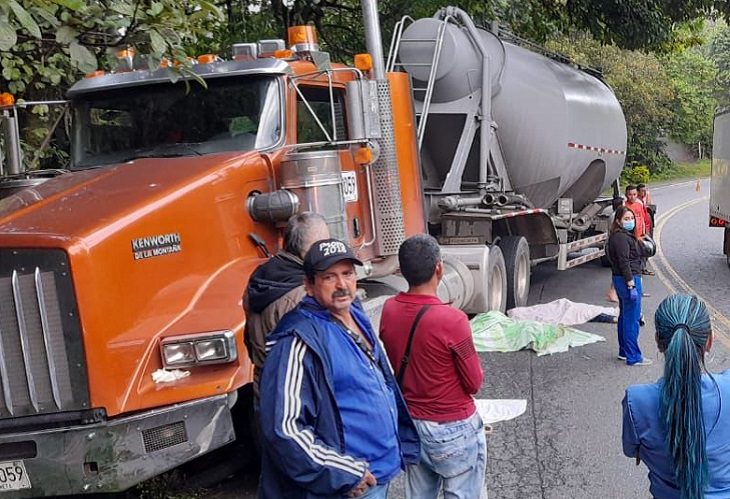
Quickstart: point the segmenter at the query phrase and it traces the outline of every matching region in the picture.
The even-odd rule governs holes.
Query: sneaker
[[[625,356],[617,355],[617,360],[622,361],[626,361],[626,357]]]
[[[646,323],[644,318],[643,314],[640,316],[639,323],[641,327],[645,326]]]
[[[652,359],[644,358],[642,360],[636,363],[630,365],[633,366],[645,366],[652,365],[653,363]]]

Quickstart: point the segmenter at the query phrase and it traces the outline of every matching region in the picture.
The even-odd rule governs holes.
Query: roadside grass
[[[704,159],[695,162],[687,163],[674,163],[664,171],[653,174],[650,179],[651,183],[691,179],[696,179],[710,176],[711,168],[711,159]]]

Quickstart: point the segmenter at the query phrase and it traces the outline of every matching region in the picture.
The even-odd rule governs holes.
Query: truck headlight
[[[237,351],[234,332],[229,331],[216,331],[208,333],[200,333],[164,338],[161,343],[161,355],[163,366],[172,369],[182,367],[187,367],[231,362],[237,359]]]
[[[163,364],[166,367],[189,365],[196,362],[194,344],[187,342],[180,342],[182,343],[164,344],[162,346],[162,354]]]

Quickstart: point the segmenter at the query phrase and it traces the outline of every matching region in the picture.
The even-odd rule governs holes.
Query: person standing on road
[[[619,346],[618,360],[626,360],[627,365],[652,365],[652,360],[643,357],[638,342],[641,314],[642,283],[641,274],[641,253],[639,243],[634,234],[635,226],[635,215],[631,209],[626,206],[622,206],[617,209],[611,228],[608,244],[609,258],[611,262],[613,284],[619,298],[618,340]]]
[[[420,454],[419,437],[385,355],[362,308],[353,304],[357,280],[354,265],[362,265],[347,245],[335,238],[314,242],[304,259],[306,296],[298,306],[284,317],[269,338],[270,351],[265,362],[261,379],[260,422],[264,439],[259,495],[262,499],[360,497],[374,499],[386,498],[390,481],[408,464],[416,463]]]
[[[644,205],[646,215],[645,219],[647,223],[647,233],[652,236],[655,223],[654,219],[655,215],[655,207],[652,202],[650,192],[644,183],[637,184],[637,197]]]
[[[479,357],[475,349],[467,316],[463,312],[444,303],[437,297],[437,289],[444,272],[439,246],[432,236],[421,234],[407,239],[399,249],[400,270],[410,286],[408,291],[387,300],[383,308],[380,330],[380,336],[393,367],[421,439],[421,463],[407,467],[406,499],[436,499],[441,489],[447,499],[476,499],[480,497],[484,486],[486,466],[486,438],[483,424],[472,397],[480,388],[483,378]]]
[[[303,258],[314,241],[329,238],[330,234],[325,218],[315,212],[305,212],[291,216],[283,235],[283,249],[256,269],[249,280],[243,299],[243,304],[246,316],[245,341],[249,356],[254,366],[253,388],[256,405],[259,398],[259,381],[266,354],[265,350],[266,338],[284,315],[295,307],[306,294],[304,288],[304,279]]]
[[[712,347],[713,335],[709,313],[705,304],[695,296],[676,294],[663,299],[655,314],[657,348],[665,355],[664,376],[655,383],[628,386],[623,401],[623,424],[622,441],[624,455],[643,461],[649,470],[650,492],[653,497],[664,499],[730,498],[730,452],[728,448],[730,440],[730,369],[714,376],[707,371],[704,358]]]
[[[635,217],[635,225],[634,234],[638,239],[642,239],[648,234],[649,226],[649,221],[648,213],[644,204],[638,197],[638,190],[636,186],[632,185],[628,185],[625,192],[626,196],[625,206],[631,209]],[[641,275],[654,275],[654,272],[647,268],[647,258],[641,255]]]

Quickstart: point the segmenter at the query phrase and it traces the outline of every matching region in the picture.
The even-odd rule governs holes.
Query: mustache
[[[341,289],[333,292],[332,297],[332,299],[334,299],[342,297],[348,297],[352,298],[352,293],[347,289]]]

